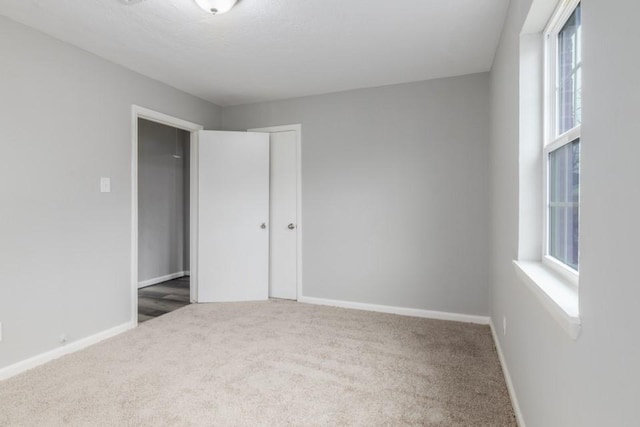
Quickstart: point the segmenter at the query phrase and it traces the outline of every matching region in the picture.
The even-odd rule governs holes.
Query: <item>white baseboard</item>
[[[490,322],[490,326],[493,338],[501,365],[514,411],[517,423],[519,427],[526,427],[523,415],[518,401],[509,371],[501,347],[492,319]]]
[[[120,334],[135,327],[135,324],[129,322],[70,343],[65,345],[0,369],[0,381],[4,380],[39,366],[68,354],[76,352],[104,340]]]
[[[189,272],[181,271],[178,272],[159,277],[154,278],[139,282],[138,285],[138,289],[157,284],[167,281],[182,277],[189,274]]]
[[[343,308],[386,313],[408,316],[461,322],[488,325],[490,322],[490,316],[485,316],[471,315],[418,309],[362,303],[302,296],[298,298],[298,302],[311,304],[331,306]]]
[[[184,273],[185,276],[189,276],[191,275],[190,270],[185,270]]]

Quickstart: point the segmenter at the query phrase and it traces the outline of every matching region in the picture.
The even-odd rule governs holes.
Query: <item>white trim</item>
[[[552,140],[548,140],[544,148],[547,154],[556,150],[569,143],[581,138],[581,126],[579,123],[578,125]]]
[[[137,118],[141,118],[158,123],[177,128],[190,132],[202,130],[205,128],[201,125],[191,122],[156,111],[136,105],[132,105],[132,111]]]
[[[16,363],[0,369],[0,381],[4,380],[27,371],[68,354],[76,352],[86,348],[92,345],[125,332],[135,327],[137,323],[128,322],[118,326],[70,343],[22,361]]]
[[[516,272],[519,277],[535,295],[552,317],[572,339],[576,340],[580,334],[581,328],[581,320],[579,314],[579,305],[578,288],[554,270],[547,268],[545,264],[538,262],[517,261],[513,261]]]
[[[194,190],[197,191],[197,170],[198,131],[205,129],[202,125],[194,123],[136,105],[131,105],[131,118],[132,122],[131,129],[131,186],[131,274],[130,278],[131,288],[131,323],[137,326],[138,290],[138,119],[141,118],[162,124],[178,128],[190,132],[190,190],[191,194],[190,203],[190,268],[193,272],[190,282],[190,298],[192,302],[197,301],[197,199],[194,195]]]
[[[157,284],[178,278],[188,275],[188,272],[184,271],[173,273],[166,275],[150,279],[144,281],[138,282],[138,289],[139,289]]]
[[[560,33],[559,32],[565,24],[581,0],[561,0],[558,4],[544,30],[544,34]]]
[[[570,284],[577,288],[579,285],[579,276],[577,272],[572,268],[565,264],[559,260],[549,255],[543,255],[541,259],[542,264],[548,267],[564,277]]]
[[[189,237],[190,251],[189,264],[190,270],[188,274],[190,275],[190,302],[194,303],[198,303],[198,226],[199,228],[198,205],[199,201],[198,196],[198,189],[199,183],[198,179],[199,167],[199,134],[200,131],[192,131],[190,135],[190,194],[190,228]]]
[[[303,299],[303,276],[302,272],[303,268],[302,245],[303,226],[302,215],[302,136],[301,132],[302,124],[293,124],[251,129],[249,129],[250,132],[267,132],[271,133],[292,131],[296,132],[296,141],[297,181],[297,192],[296,201],[297,205],[296,209],[297,223],[296,225],[297,231],[297,300]]]
[[[490,316],[471,315],[411,308],[372,304],[310,297],[303,296],[298,299],[299,302],[309,304],[329,306],[352,309],[409,316],[414,317],[470,323],[486,325],[490,324]]]
[[[522,413],[512,380],[501,346],[496,330],[494,326],[493,319],[491,319],[489,324],[494,342],[505,380],[515,415],[517,424],[520,427],[526,427],[523,414]]]

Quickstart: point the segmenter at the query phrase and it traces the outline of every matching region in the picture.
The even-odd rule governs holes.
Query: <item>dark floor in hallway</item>
[[[175,310],[190,304],[190,279],[188,275],[183,277],[178,278],[155,285],[142,288],[138,290],[138,322],[141,323]]]

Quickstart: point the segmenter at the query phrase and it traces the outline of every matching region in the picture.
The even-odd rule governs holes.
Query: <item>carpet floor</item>
[[[487,326],[424,319],[271,300],[267,302],[190,305],[144,323],[135,329],[0,383],[0,425],[7,426],[391,426],[413,425],[444,426],[516,426],[514,415],[490,331]]]

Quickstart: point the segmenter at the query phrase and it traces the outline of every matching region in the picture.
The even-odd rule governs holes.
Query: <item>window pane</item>
[[[557,133],[561,134],[571,129],[581,123],[581,71],[582,67],[581,48],[581,8],[580,3],[574,11],[558,35],[558,51],[557,76],[558,80],[557,97]]]
[[[550,153],[548,158],[549,176],[549,186],[548,190],[549,198],[548,250],[549,255],[578,271],[579,243],[579,216],[580,140],[575,140]]]

